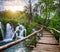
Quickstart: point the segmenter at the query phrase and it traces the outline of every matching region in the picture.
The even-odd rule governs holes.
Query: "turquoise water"
[[[9,48],[1,52],[31,52],[32,49],[28,47],[25,47],[27,46],[23,43],[25,42],[20,42],[22,43],[16,44],[16,45]],[[5,42],[0,42],[1,43],[3,44]],[[6,42],[5,44],[7,44]]]

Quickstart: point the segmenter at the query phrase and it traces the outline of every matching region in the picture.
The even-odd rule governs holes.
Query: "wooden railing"
[[[42,27],[47,28],[50,30],[54,30],[56,32],[60,34],[60,31],[54,28],[48,27],[41,25]]]
[[[55,29],[56,28],[52,28],[52,30],[53,30],[60,34],[60,31]]]
[[[20,43],[25,40],[33,36],[34,36],[34,45],[36,48],[36,37],[37,33],[41,33],[42,36],[43,34],[43,28],[39,29],[41,30],[36,31],[29,35],[21,39],[15,41],[2,46],[0,46],[0,52],[4,50],[17,44]]]
[[[54,28],[47,27],[42,25],[42,27],[49,29],[49,30],[54,36],[55,33],[53,32],[57,32],[59,35],[59,46],[60,44],[60,31]]]
[[[50,31],[54,35],[56,34],[54,32],[55,32],[59,34],[59,38],[58,38],[59,39],[58,42],[60,46],[60,31],[53,28],[51,29],[52,31]],[[54,32],[53,31],[54,31]]]

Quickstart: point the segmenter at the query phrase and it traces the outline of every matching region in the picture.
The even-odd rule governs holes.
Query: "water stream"
[[[24,42],[22,42],[18,44],[7,49],[2,52],[31,52],[31,49],[25,46]]]
[[[22,25],[20,23],[18,27],[17,25],[15,32],[16,30],[16,38],[22,38],[26,36],[26,28]]]
[[[11,23],[7,23],[6,25],[6,29],[5,34],[2,33],[4,38],[2,39],[4,40],[0,41],[0,46],[4,45],[11,42],[12,41],[14,41],[13,38],[16,34],[16,39],[18,39],[22,38],[26,36],[26,29],[23,25],[19,24],[16,28],[14,32],[14,28],[9,24]],[[27,48],[24,43],[25,42],[22,42],[18,44],[7,49],[2,52],[31,52],[31,49]],[[1,25],[3,24],[0,22],[0,28],[3,30]],[[2,30],[2,32],[3,32],[3,31]]]
[[[6,25],[6,33],[3,41],[7,42],[8,41],[12,41],[14,36],[14,30],[8,22]]]

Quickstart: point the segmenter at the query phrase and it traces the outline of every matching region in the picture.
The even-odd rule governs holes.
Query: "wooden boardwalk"
[[[52,34],[46,31],[43,31],[43,37],[41,37],[41,38],[38,42],[36,46],[32,51],[33,52],[60,52],[59,46],[57,41],[53,35],[50,35]]]

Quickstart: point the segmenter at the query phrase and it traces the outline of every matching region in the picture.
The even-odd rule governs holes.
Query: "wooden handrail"
[[[54,34],[53,30],[58,33],[59,33],[59,46],[60,44],[60,31],[54,28],[47,27],[42,25],[42,27],[47,28],[53,31],[49,31],[53,34],[54,36]]]
[[[48,27],[41,25],[45,28],[49,28],[47,29],[53,30],[60,34],[60,31],[54,28]]]
[[[51,29],[59,33],[60,35],[60,31],[53,28]]]
[[[34,32],[31,34],[21,39],[15,41],[2,46],[0,46],[0,51],[2,51],[6,49],[19,43],[31,37],[32,36],[37,35],[35,34],[43,30],[43,28],[41,28],[41,29],[35,32]]]

